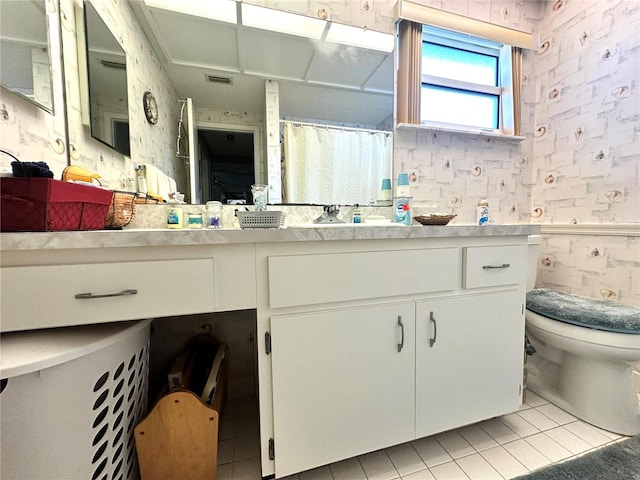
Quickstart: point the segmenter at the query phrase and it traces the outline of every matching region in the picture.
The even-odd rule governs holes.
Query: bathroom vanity
[[[521,402],[522,388],[527,235],[539,233],[538,225],[424,227],[386,226],[257,230],[151,230],[2,234],[2,332],[245,309],[256,309],[262,475],[280,477],[517,410]]]

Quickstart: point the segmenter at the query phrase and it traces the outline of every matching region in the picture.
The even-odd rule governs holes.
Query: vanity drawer
[[[2,286],[1,295],[1,318],[0,327],[2,332],[64,326],[88,324],[215,311],[214,261],[210,258],[196,259],[50,266],[16,267],[5,267],[1,269]],[[90,294],[83,298],[76,298],[78,294]]]
[[[463,248],[463,288],[467,289],[474,288],[510,285],[526,282],[526,246],[512,245],[510,246],[467,247]]]
[[[433,249],[348,253],[280,256],[272,256],[268,258],[269,291],[269,304],[271,308],[328,303],[453,290],[459,285],[460,269],[460,256],[458,248],[439,248]]]

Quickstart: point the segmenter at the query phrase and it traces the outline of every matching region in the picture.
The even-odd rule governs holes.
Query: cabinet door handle
[[[433,337],[429,339],[429,345],[431,348],[435,344],[437,336],[437,323],[432,310],[431,310],[430,315],[430,320],[433,324]]]
[[[404,328],[403,324],[401,320],[401,316],[398,316],[398,326],[400,326],[401,330],[401,341],[397,346],[397,351],[400,353],[404,345]]]
[[[510,267],[510,264],[506,264],[507,263],[497,266],[489,265],[485,265],[481,268],[486,269],[504,269]]]
[[[94,294],[90,292],[86,293],[80,293],[75,295],[75,299],[94,299],[101,298],[114,297],[134,295],[139,292],[135,289],[127,289],[120,292],[113,293],[107,294]]]

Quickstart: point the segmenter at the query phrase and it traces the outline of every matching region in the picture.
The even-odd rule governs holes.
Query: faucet
[[[323,208],[323,213],[319,217],[314,220],[314,223],[319,224],[326,224],[345,223],[345,222],[337,218],[339,211],[339,207],[336,205],[325,205]]]

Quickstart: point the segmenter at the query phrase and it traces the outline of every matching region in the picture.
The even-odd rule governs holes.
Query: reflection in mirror
[[[339,42],[335,37],[341,33],[338,23],[315,18],[310,20],[320,24],[318,38],[309,38],[310,28],[296,34],[286,33],[297,21],[310,18],[294,14],[278,27],[266,8],[219,0],[219,5],[232,4],[232,14],[224,20],[213,20],[213,8],[204,13],[185,11],[182,3],[156,0],[132,3],[133,10],[156,51],[179,98],[191,98],[195,112],[195,122],[189,132],[180,132],[180,141],[185,144],[187,136],[195,139],[195,158],[202,159],[204,151],[208,159],[207,169],[199,162],[196,182],[199,186],[192,200],[206,201],[208,195],[225,187],[228,200],[244,187],[230,184],[233,172],[221,170],[230,166],[224,148],[207,141],[217,135],[201,134],[201,130],[223,131],[225,139],[232,136],[237,144],[241,136],[233,134],[255,127],[254,145],[259,146],[253,157],[254,169],[238,161],[238,170],[253,172],[256,182],[263,183],[282,178],[280,160],[271,153],[279,146],[284,154],[285,122],[312,124],[341,129],[380,130],[388,132],[388,145],[392,144],[393,116],[393,55],[394,35],[383,35],[388,45],[381,49]],[[296,183],[331,183],[345,175],[343,167],[311,171],[295,179]],[[349,198],[345,203],[367,204],[378,196],[382,178],[376,173],[371,188],[375,192]],[[285,187],[280,197],[282,202],[331,203],[326,196],[300,199],[289,196]],[[365,29],[345,26],[349,30],[348,41],[354,41]],[[265,83],[271,80],[277,85],[267,95]],[[386,178],[392,177],[389,157]],[[263,18],[269,25],[254,23]],[[269,116],[277,108],[278,116]],[[243,14],[235,16],[236,8]],[[374,37],[377,33],[367,30]]]
[[[45,0],[0,0],[0,82],[2,86],[20,95],[49,113],[53,113],[53,96],[51,66],[48,37],[48,25]]]
[[[126,61],[126,56],[124,51],[117,41],[92,4],[84,0],[86,49],[90,108],[90,129],[93,137],[124,155],[130,156],[128,100]]]

